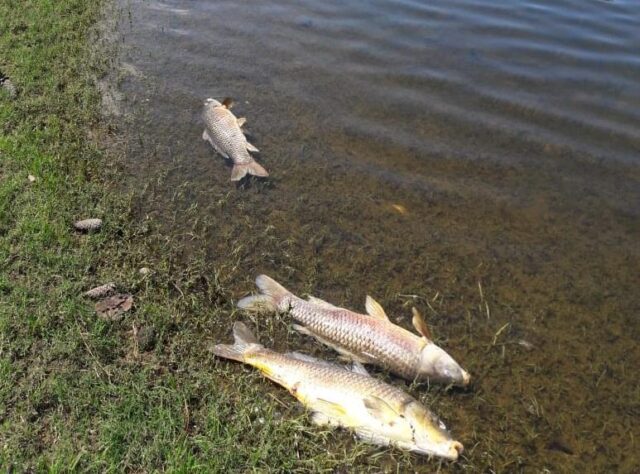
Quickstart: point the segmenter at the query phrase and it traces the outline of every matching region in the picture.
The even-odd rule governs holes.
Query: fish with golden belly
[[[406,393],[368,375],[361,365],[356,364],[351,370],[298,353],[282,354],[268,349],[260,344],[244,324],[236,322],[233,329],[234,345],[217,344],[213,349],[214,354],[220,357],[242,362],[257,368],[268,378],[285,388],[313,413],[312,419],[315,424],[351,429],[363,440],[377,445],[392,446],[423,454],[456,460],[463,449],[463,445],[453,439],[442,422],[422,404]]]
[[[257,148],[248,142],[241,129],[246,120],[242,118],[238,118],[229,110],[231,106],[231,100],[227,99],[222,103],[209,97],[205,102],[202,117],[205,123],[205,127],[202,138],[210,143],[217,152],[234,163],[231,176],[231,181],[238,181],[248,174],[266,178],[270,174],[254,160],[248,151],[259,152]]]
[[[289,312],[299,324],[294,326],[300,332],[314,337],[321,342],[331,347],[348,358],[361,363],[378,365],[408,380],[429,381],[467,385],[471,377],[450,355],[432,341],[426,324],[414,307],[413,325],[422,336],[420,337],[392,323],[381,306],[371,297],[367,295],[366,304],[368,315],[361,314],[336,306],[314,297],[304,300],[296,296],[268,276],[261,275],[256,278],[256,284],[263,294],[242,298],[238,303],[239,308],[251,311],[276,311]]]

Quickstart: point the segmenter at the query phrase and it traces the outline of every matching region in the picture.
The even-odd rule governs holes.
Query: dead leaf
[[[103,319],[114,321],[120,320],[123,314],[131,309],[133,305],[133,296],[129,294],[118,294],[102,300],[95,304],[95,308],[97,315]]]
[[[408,212],[405,206],[401,204],[392,204],[391,207],[400,214],[402,215],[406,215]]]

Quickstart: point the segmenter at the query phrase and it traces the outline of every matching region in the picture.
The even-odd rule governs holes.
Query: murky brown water
[[[405,326],[413,303],[426,313],[440,341],[476,378],[472,390],[442,393],[433,407],[467,448],[465,460],[451,469],[479,470],[491,464],[505,471],[630,472],[640,467],[640,387],[636,373],[640,360],[640,93],[640,12],[637,2],[581,0],[515,2],[471,1],[245,1],[123,1],[123,59],[126,71],[121,85],[128,119],[128,163],[135,183],[149,184],[139,209],[165,226],[186,253],[203,252],[217,267],[235,299],[253,290],[252,278],[264,271],[299,293],[309,293],[360,311],[366,294],[372,294]],[[235,115],[248,117],[247,127],[272,180],[237,187],[229,181],[230,168],[201,138],[200,103],[207,97],[235,97]],[[429,462],[414,456],[398,470],[428,469]],[[219,337],[228,338],[231,318],[222,325]]]

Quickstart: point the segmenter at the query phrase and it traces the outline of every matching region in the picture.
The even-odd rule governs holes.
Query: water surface
[[[471,390],[440,392],[431,405],[467,449],[463,461],[445,468],[455,471],[631,472],[638,467],[639,365],[640,195],[640,9],[634,1],[507,1],[218,1],[125,1],[122,32],[128,168],[133,186],[146,185],[138,204],[140,215],[154,218],[183,250],[185,260],[197,252],[215,265],[229,293],[227,304],[253,290],[253,277],[264,271],[298,293],[307,293],[361,311],[366,293],[375,296],[401,325],[408,326],[411,304],[425,312],[439,341],[476,379]],[[272,173],[269,182],[230,183],[230,167],[201,138],[200,106],[205,97],[235,98],[234,113],[246,117],[250,139],[261,151],[258,160]],[[391,454],[380,462],[385,469],[430,470],[430,461],[412,455],[395,465]],[[219,333],[202,336],[227,339],[235,315],[220,323]],[[328,358],[332,355],[302,337],[309,350]]]

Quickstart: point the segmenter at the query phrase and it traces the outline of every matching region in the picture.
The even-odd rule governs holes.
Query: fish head
[[[221,103],[215,99],[211,98],[207,98],[204,102],[204,106],[207,107],[207,106],[214,107],[222,106],[222,103]]]
[[[433,343],[429,342],[421,350],[417,373],[419,379],[428,379],[445,383],[451,383],[464,386],[468,385],[470,381],[470,375],[445,351]]]
[[[457,460],[463,449],[463,445],[459,442],[453,439],[442,421],[415,400],[407,406],[405,410],[405,417],[411,426],[412,432],[412,439],[410,443],[406,443],[404,447],[412,451],[422,454],[441,457],[450,460]]]

